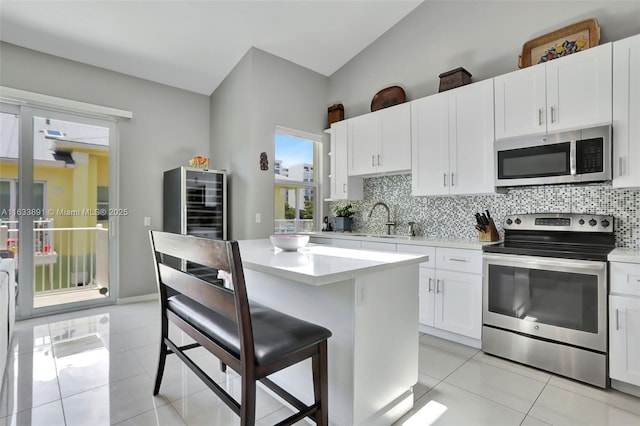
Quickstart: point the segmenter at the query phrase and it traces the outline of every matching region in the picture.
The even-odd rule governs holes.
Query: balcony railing
[[[274,219],[274,233],[277,234],[284,233],[307,232],[313,231],[313,227],[314,219]]]
[[[95,227],[54,228],[52,220],[34,221],[34,294],[42,294],[84,288],[108,288],[108,229],[104,228],[99,224]],[[8,249],[15,252],[16,266],[19,259],[18,252],[21,248],[19,244],[19,232],[16,221],[3,221],[0,225],[0,249]]]

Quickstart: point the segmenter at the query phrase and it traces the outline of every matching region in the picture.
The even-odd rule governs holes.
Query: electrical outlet
[[[144,217],[144,226],[151,226],[151,217]]]
[[[257,224],[261,223],[261,215],[260,213],[256,213],[255,217],[255,221]]]

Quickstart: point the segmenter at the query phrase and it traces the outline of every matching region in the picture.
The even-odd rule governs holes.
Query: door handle
[[[372,155],[372,166],[375,167],[375,157],[376,156]]]
[[[619,311],[617,308],[615,311],[615,327],[616,331],[619,330]]]
[[[454,173],[451,173],[451,186],[454,186]]]
[[[346,193],[346,183],[343,183],[343,193]]]
[[[432,278],[429,278],[428,283],[428,292],[431,293],[433,292],[432,285]]]
[[[436,280],[436,293],[439,294],[440,292],[440,279]]]
[[[443,176],[443,186],[446,187],[447,185],[447,173],[444,173]]]
[[[551,106],[551,122],[554,123],[555,121],[555,116],[556,108],[555,106]]]
[[[381,161],[380,160],[381,156],[379,154],[377,157],[377,165],[379,166],[381,165]]]
[[[457,262],[461,262],[466,263],[469,261],[466,259],[450,258],[449,257],[449,261]]]
[[[539,125],[541,126],[543,123],[543,110],[544,109],[540,108],[538,110],[538,117]]]
[[[619,157],[619,176],[623,176],[623,156]]]

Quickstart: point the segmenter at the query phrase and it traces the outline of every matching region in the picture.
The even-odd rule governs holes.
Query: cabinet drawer
[[[436,248],[436,268],[439,269],[463,272],[477,274],[482,274],[482,252],[478,250],[457,249],[445,248]]]
[[[309,242],[312,243],[316,244],[331,245],[332,243],[332,239],[330,238],[315,237],[311,237]]]
[[[640,264],[625,263],[617,262],[610,262],[611,293],[622,294],[627,295],[640,296]]]
[[[429,256],[428,261],[421,263],[420,267],[435,268],[435,247],[427,246],[415,245],[401,244],[397,244],[397,252],[402,253],[414,253],[421,254]]]
[[[351,248],[360,249],[361,247],[361,241],[359,240],[343,239],[333,239],[333,246],[344,248]]]
[[[379,242],[369,241],[361,241],[361,248],[365,250],[383,251],[396,252],[396,244],[390,243]]]

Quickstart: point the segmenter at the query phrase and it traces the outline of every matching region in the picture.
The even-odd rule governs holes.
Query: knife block
[[[478,237],[479,241],[483,241],[492,242],[498,241],[500,239],[499,234],[495,225],[493,219],[489,219],[489,223],[486,227],[486,232],[478,231]]]

